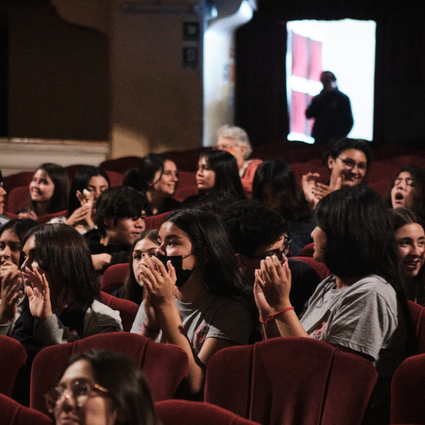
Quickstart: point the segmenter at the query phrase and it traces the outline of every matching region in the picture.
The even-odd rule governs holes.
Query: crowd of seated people
[[[5,211],[6,191],[0,185],[0,280],[0,333],[21,342],[28,354],[27,377],[21,384],[27,387],[32,360],[39,351],[50,345],[65,344],[99,333],[123,331],[120,313],[101,303],[101,275],[111,266],[122,263],[128,270],[114,296],[133,302],[139,307],[131,331],[159,343],[171,343],[181,348],[188,357],[188,398],[202,400],[205,380],[205,371],[210,358],[220,349],[286,336],[299,336],[317,339],[370,360],[377,370],[378,382],[367,415],[367,423],[389,423],[390,385],[393,373],[403,360],[418,351],[406,300],[425,305],[425,224],[425,170],[417,166],[403,166],[388,179],[386,198],[366,186],[372,154],[366,141],[353,139],[338,140],[323,157],[330,175],[327,182],[314,169],[300,177],[288,162],[274,157],[248,161],[252,149],[243,130],[229,126],[219,129],[217,148],[201,152],[196,171],[197,193],[181,203],[174,199],[179,179],[177,165],[165,154],[150,154],[141,159],[139,170],[130,170],[123,178],[123,185],[112,187],[108,174],[100,167],[84,166],[70,179],[65,168],[49,163],[38,167],[29,185],[29,204],[21,211]],[[75,406],[79,390],[114,396],[114,391],[96,370],[98,357],[113,362],[108,353],[96,353],[71,360],[50,398],[50,409],[57,421],[70,399]],[[122,405],[107,403],[101,408],[118,423],[122,423]],[[163,215],[162,224],[155,229],[148,228],[149,217]],[[307,259],[300,256],[303,248],[314,242],[314,257]],[[19,396],[27,403],[28,386]],[[158,424],[154,410],[148,423]]]

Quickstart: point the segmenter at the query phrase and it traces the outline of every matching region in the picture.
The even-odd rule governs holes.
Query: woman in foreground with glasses
[[[310,173],[302,176],[302,185],[305,196],[309,203],[311,209],[314,209],[319,201],[328,194],[345,186],[355,186],[362,183],[366,175],[371,163],[371,158],[370,149],[367,141],[359,139],[352,139],[346,138],[338,141],[333,145],[329,152],[325,153],[323,160],[330,173],[330,179],[328,184],[319,183],[320,173]]]
[[[293,256],[298,256],[303,247],[312,242],[311,235],[314,225],[308,203],[299,185],[295,174],[290,165],[280,159],[266,161],[259,165],[255,174],[253,184],[253,199],[259,201],[274,210],[280,213],[287,224],[288,228],[288,237],[292,239],[291,252]]]
[[[261,262],[261,268],[257,270],[254,292],[265,334],[276,325],[280,336],[297,336],[314,338],[331,344],[344,351],[359,355],[372,361],[377,370],[378,381],[372,403],[370,423],[377,424],[389,423],[390,385],[394,371],[407,355],[415,354],[416,341],[405,296],[401,286],[401,276],[394,237],[383,201],[377,193],[364,186],[340,189],[321,199],[316,209],[317,225],[313,232],[315,260],[325,264],[333,275],[321,282],[307,304],[299,320],[294,311],[289,299],[291,276],[287,264],[282,265],[275,257],[269,257]]]
[[[133,360],[122,354],[100,350],[91,352],[79,353],[70,358],[57,386],[45,395],[48,411],[53,414],[57,425],[71,424],[92,425],[160,425],[154,406],[146,378],[142,370]]]

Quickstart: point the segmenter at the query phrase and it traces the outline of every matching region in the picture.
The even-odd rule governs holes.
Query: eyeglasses
[[[71,382],[69,385],[59,385],[48,392],[45,396],[46,406],[51,414],[57,407],[58,403],[63,402],[65,398],[72,398],[75,404],[79,407],[83,407],[89,398],[92,392],[96,391],[107,394],[108,390],[101,386],[95,383],[91,383],[82,379]]]
[[[266,255],[262,257],[258,256],[250,256],[250,258],[254,258],[258,259],[263,260],[268,256],[272,256],[275,255],[279,258],[282,254],[283,253],[285,255],[289,254],[290,248],[291,242],[292,244],[292,239],[290,239],[286,236],[284,236],[284,242],[281,248],[276,248],[278,249],[268,251]]]
[[[358,163],[357,163],[353,160],[349,158],[343,158],[337,157],[337,159],[340,159],[343,163],[344,164],[346,169],[351,170],[356,166],[358,167],[359,172],[364,173],[366,172],[367,168],[367,163],[362,162]]]

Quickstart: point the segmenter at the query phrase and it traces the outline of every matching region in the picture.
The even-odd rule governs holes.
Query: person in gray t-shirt
[[[236,264],[235,254],[231,246],[226,232],[218,217],[212,213],[198,210],[179,210],[167,216],[159,231],[161,244],[157,251],[164,261],[165,265],[157,257],[144,254],[136,278],[145,289],[146,295],[130,332],[140,333],[157,341],[172,343],[181,347],[189,356],[189,368],[188,381],[191,393],[197,393],[202,391],[206,364],[213,353],[225,347],[240,344],[247,344],[252,327],[252,316],[250,310],[244,301],[245,293],[243,282]],[[177,259],[181,264],[172,264]]]
[[[313,232],[315,246],[314,257],[317,261],[325,263],[333,275],[322,282],[308,302],[299,321],[288,298],[292,278],[286,264],[282,266],[275,258],[268,257],[257,271],[254,291],[266,334],[270,324],[275,323],[281,336],[301,336],[315,338],[329,343],[343,350],[365,357],[374,363],[378,374],[378,383],[373,396],[369,422],[374,424],[389,423],[390,385],[392,375],[405,356],[414,353],[414,336],[406,300],[401,287],[401,277],[394,238],[383,202],[378,194],[364,186],[357,186],[333,192],[320,201],[316,210],[317,225]]]

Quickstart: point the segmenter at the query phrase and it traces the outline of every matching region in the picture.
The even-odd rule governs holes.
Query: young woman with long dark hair
[[[314,258],[328,267],[332,275],[320,284],[308,302],[300,320],[294,312],[289,299],[291,276],[286,264],[282,265],[275,257],[269,257],[261,262],[261,269],[256,271],[255,294],[257,305],[267,333],[269,323],[275,323],[281,336],[298,336],[309,337],[327,342],[341,349],[364,357],[372,361],[377,369],[378,381],[372,404],[370,423],[389,423],[390,384],[393,373],[406,356],[415,353],[416,342],[405,296],[401,284],[401,277],[394,235],[391,228],[384,203],[378,194],[363,186],[342,189],[331,193],[320,201],[316,209],[317,225],[313,232],[315,247]]]
[[[205,367],[211,355],[220,349],[232,345],[248,343],[252,322],[249,308],[243,301],[246,295],[246,290],[237,266],[235,254],[232,248],[225,229],[216,215],[211,212],[196,210],[181,210],[171,213],[162,224],[159,233],[161,244],[157,252],[158,258],[144,254],[137,276],[138,281],[143,283],[146,297],[140,308],[131,332],[139,333],[159,341],[176,344],[185,350],[189,358],[189,369],[188,382],[192,393],[199,393],[203,387]]]

